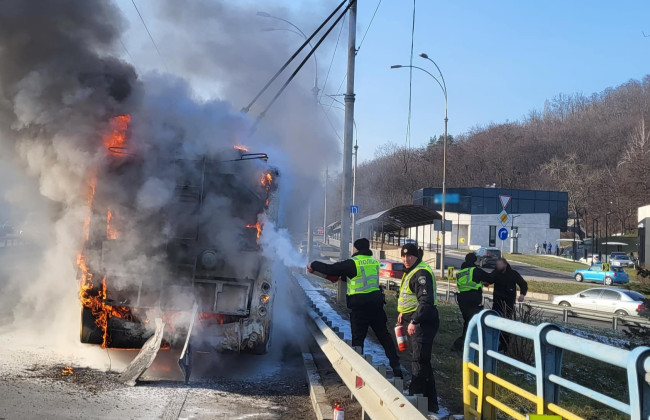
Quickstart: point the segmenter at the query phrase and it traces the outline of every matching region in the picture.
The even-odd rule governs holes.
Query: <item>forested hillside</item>
[[[580,94],[558,96],[546,102],[543,109],[530,112],[523,121],[489,125],[455,137],[448,147],[447,187],[454,187],[495,185],[506,188],[563,190],[569,192],[571,217],[577,210],[581,225],[591,229],[592,218],[599,217],[603,228],[605,214],[609,211],[610,231],[627,232],[636,229],[636,212],[639,205],[650,204],[650,74],[641,81],[632,80],[618,87],[588,96]],[[359,166],[357,174],[357,202],[365,215],[397,205],[412,203],[411,194],[415,189],[442,185],[442,143],[431,141],[428,147],[410,149],[390,144],[378,150],[376,158]],[[332,200],[340,202],[340,195],[333,192]]]

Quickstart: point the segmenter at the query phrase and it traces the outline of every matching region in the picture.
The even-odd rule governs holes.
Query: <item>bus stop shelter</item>
[[[405,229],[429,225],[433,224],[434,220],[442,220],[441,215],[436,211],[420,205],[402,205],[378,212],[374,214],[361,218],[356,221],[356,237],[368,237],[373,243],[374,247],[383,250],[388,238],[388,242],[397,246],[401,245],[402,239],[402,234]],[[419,244],[419,229],[416,229],[415,242]]]

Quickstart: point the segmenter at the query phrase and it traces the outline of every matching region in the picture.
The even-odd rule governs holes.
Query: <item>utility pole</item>
[[[356,206],[356,180],[358,155],[358,148],[357,139],[354,146],[354,156],[353,177],[352,200],[352,204]],[[351,216],[352,220],[351,229],[351,237],[353,243],[355,239],[355,234],[356,228],[355,224],[356,220],[356,214],[352,212]]]
[[[308,215],[307,228],[307,261],[311,262],[313,253],[312,254],[313,246],[313,233],[311,205],[311,197],[308,202]],[[317,85],[318,81],[317,72],[314,81],[314,85],[312,89],[312,92],[314,96],[315,103],[315,107],[318,107],[318,99],[319,89]]]
[[[344,125],[343,174],[342,202],[340,215],[341,219],[340,259],[344,260],[349,258],[350,254],[349,244],[351,239],[350,224],[350,216],[352,201],[352,153],[354,114],[354,104],[355,100],[354,87],[356,47],[356,30],[357,4],[356,0],[350,0],[349,19],[348,57],[347,70],[347,85],[345,97],[345,121]],[[337,303],[341,304],[344,303],[346,294],[346,282],[337,282],[338,286],[337,295]]]

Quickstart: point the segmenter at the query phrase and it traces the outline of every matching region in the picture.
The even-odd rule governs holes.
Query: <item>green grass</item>
[[[453,342],[462,333],[462,319],[457,304],[439,300],[440,328],[435,339],[432,360],[438,393],[444,404],[453,413],[463,413],[462,388],[462,354],[451,349]],[[566,352],[563,358],[563,375],[569,379],[608,395],[625,401],[627,393],[624,370],[605,365],[577,355]],[[571,392],[562,390],[561,395],[561,406],[586,419],[606,419],[618,420],[626,417],[598,403]],[[513,368],[506,367],[504,364],[500,364],[499,376],[520,387],[535,393],[534,378]],[[534,407],[506,390],[497,387],[497,399],[526,413],[534,413]],[[389,327],[395,324],[397,316],[396,305],[396,297],[394,292],[387,292],[385,309],[388,317]],[[400,352],[403,365],[409,365],[411,361],[410,351]],[[501,412],[498,418],[510,418]],[[547,283],[556,287],[558,283]]]
[[[553,282],[531,281],[527,281],[529,287],[528,290],[530,292],[543,293],[555,295],[574,294],[590,288],[601,286],[603,284],[593,283],[563,282]]]
[[[505,258],[511,261],[519,262],[529,264],[537,267],[559,271],[572,273],[577,269],[581,269],[586,267],[585,264],[574,262],[570,260],[561,259],[553,256],[548,256],[540,254],[535,254],[531,255],[525,254],[514,254],[504,253]]]

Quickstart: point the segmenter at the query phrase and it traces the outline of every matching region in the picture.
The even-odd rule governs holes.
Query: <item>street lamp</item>
[[[419,53],[420,57],[424,58],[432,62],[439,72],[439,78],[428,71],[418,66],[406,65],[395,65],[391,66],[391,69],[402,68],[414,68],[426,73],[434,79],[443,91],[445,102],[444,131],[443,156],[443,168],[442,191],[442,203],[441,207],[442,213],[442,234],[441,253],[440,274],[441,278],[444,274],[445,247],[446,237],[445,223],[446,219],[446,170],[447,144],[448,106],[447,89],[445,81],[438,65],[424,53]]]
[[[596,255],[597,246],[596,231],[596,226],[598,226],[598,223],[599,217],[596,217],[592,218],[592,262],[593,260],[593,256]]]
[[[291,22],[283,18],[271,15],[269,13],[261,11],[257,11],[257,16],[278,20],[288,24],[296,30],[285,28],[266,28],[261,31],[267,32],[276,31],[286,31],[291,32],[302,36],[306,41],[308,38],[305,33],[297,26]],[[318,64],[315,52],[312,56],[314,58],[315,66],[315,74],[314,85],[312,91],[315,97],[317,97],[320,90],[318,87]],[[310,41],[308,44],[313,51],[313,46]]]

